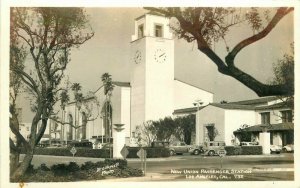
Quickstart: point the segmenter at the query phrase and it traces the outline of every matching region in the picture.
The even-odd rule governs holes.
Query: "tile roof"
[[[280,103],[273,104],[271,105],[263,106],[259,106],[255,107],[255,110],[267,110],[281,108],[291,108],[286,104],[288,103],[282,102]]]
[[[235,104],[248,105],[254,105],[262,103],[266,103],[274,100],[276,100],[279,98],[276,96],[270,96],[266,97],[262,97],[255,99],[247,100],[232,102],[229,102]]]
[[[221,108],[226,109],[233,109],[248,110],[254,110],[255,108],[254,106],[248,105],[235,104],[231,103],[222,103],[224,104],[218,103],[211,103],[208,105],[210,105]]]
[[[130,87],[130,82],[124,82],[114,81],[111,83],[117,86],[124,87]]]
[[[192,113],[197,112],[197,107],[191,107],[189,108],[175,109],[173,113],[173,114],[188,113]],[[204,107],[199,107],[199,110],[205,107],[203,106]]]
[[[286,123],[270,124],[261,124],[252,126],[242,129],[241,129],[234,131],[234,133],[238,133],[243,131],[250,132],[262,132],[265,127],[267,131],[273,131],[294,130],[294,123],[288,122],[284,122]]]

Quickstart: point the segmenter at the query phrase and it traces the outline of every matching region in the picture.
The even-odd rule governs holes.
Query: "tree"
[[[170,117],[166,117],[163,119],[159,119],[158,121],[154,121],[152,122],[154,127],[156,130],[156,136],[157,140],[161,141],[165,141],[170,142],[172,137],[175,133],[176,128],[175,121]]]
[[[176,137],[181,140],[183,140],[186,144],[190,145],[192,141],[192,133],[196,132],[195,131],[196,121],[194,113],[189,115],[181,117],[176,117],[174,120],[177,128],[175,132]]]
[[[214,141],[215,138],[217,138],[215,137],[219,135],[218,129],[213,125],[209,125],[211,126],[206,126],[207,132],[207,134],[209,141]]]
[[[106,142],[108,142],[108,140],[112,135],[112,111],[111,100],[112,92],[114,87],[111,76],[109,73],[104,73],[101,77],[102,83],[103,81],[104,90],[104,94],[106,98],[104,103],[102,113],[103,113],[104,121],[104,125]]]
[[[135,137],[137,140],[137,144],[141,146],[142,145],[151,146],[151,143],[157,139],[157,130],[154,126],[152,121],[149,120],[149,121],[144,122],[143,125],[137,126],[135,132]]]
[[[277,84],[286,85],[287,89],[293,92],[294,88],[294,45],[292,42],[291,47],[291,52],[289,53],[285,53],[283,57],[276,62],[278,63],[273,64],[274,79],[270,82],[273,84]],[[292,94],[286,94],[288,95],[280,96],[279,98],[283,103],[286,106],[292,109],[294,109],[294,95]]]
[[[82,87],[81,86],[79,83],[73,83],[71,87],[71,88],[74,93],[75,107],[76,107],[75,110],[75,125],[73,126],[75,129],[75,140],[80,138],[77,137],[79,136],[78,129],[80,128],[79,123],[79,114],[84,98],[82,93],[80,92]]]
[[[16,102],[19,95],[20,91],[22,88],[22,81],[20,76],[12,71],[10,71],[10,88],[9,93],[10,99],[9,104],[10,116],[11,114],[9,125],[11,130],[13,134],[18,135],[19,125],[19,120],[18,116],[19,116]],[[24,49],[25,48],[19,47],[17,45],[17,41],[11,39],[10,44],[10,66],[14,66],[19,68],[17,69],[24,70],[24,64],[23,64],[27,54],[26,53]],[[10,157],[10,165],[11,172],[18,168],[19,161],[20,149],[22,142],[20,136],[16,136],[15,140],[14,141],[11,137],[10,140],[10,150],[11,148]]]
[[[284,95],[290,95],[294,93],[293,88],[289,88],[284,84],[279,83],[275,84],[265,84],[259,81],[236,66],[235,59],[239,52],[250,45],[259,41],[265,37],[274,29],[281,19],[294,10],[294,7],[278,7],[272,17],[270,11],[265,11],[263,12],[257,8],[251,8],[243,13],[241,9],[231,8],[223,8],[219,7],[215,8],[211,7],[207,8],[203,7],[190,8],[181,8],[177,7],[167,8],[159,8],[147,7],[146,9],[154,13],[162,15],[170,18],[174,18],[178,21],[170,26],[178,36],[180,38],[182,38],[188,42],[196,41],[198,50],[206,55],[217,67],[219,72],[225,75],[231,76],[246,86],[253,91],[259,96]],[[226,42],[226,37],[233,27],[244,23],[249,25],[253,32],[253,35],[246,38],[232,48],[229,47]],[[224,60],[212,49],[212,44],[220,40],[224,40],[226,46],[227,54]]]
[[[53,111],[53,107],[59,99],[58,95],[61,89],[60,84],[64,76],[64,71],[70,61],[69,56],[72,48],[78,47],[93,37],[93,33],[90,28],[83,9],[79,8],[11,8],[11,41],[17,41],[17,46],[19,49],[23,47],[30,56],[24,62],[24,70],[14,64],[10,64],[10,71],[19,76],[27,91],[32,95],[34,99],[32,108],[35,114],[32,121],[29,139],[28,141],[20,134],[19,130],[11,129],[20,141],[25,151],[25,156],[21,164],[13,171],[11,176],[12,180],[16,181],[25,173],[31,162],[34,154],[35,147],[42,137],[45,131],[49,119]],[[40,129],[37,128],[40,123]],[[13,123],[13,118],[10,123]]]

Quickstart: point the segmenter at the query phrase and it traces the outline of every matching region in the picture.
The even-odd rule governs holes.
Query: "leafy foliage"
[[[294,92],[294,44],[291,44],[291,53],[287,53],[280,59],[279,59],[277,63],[273,64],[274,78],[274,80],[270,83],[277,84],[281,84],[286,86],[287,93],[291,96]]]
[[[93,37],[94,33],[92,32],[83,9],[79,8],[45,8],[43,7],[25,8],[16,7],[11,9],[11,22],[10,27],[11,47],[15,48],[11,52],[11,60],[16,61],[24,57],[20,51],[31,56],[22,61],[22,67],[15,63],[10,63],[10,71],[17,75],[25,89],[32,97],[32,109],[35,115],[32,121],[31,133],[27,142],[18,131],[13,131],[27,151],[25,158],[19,167],[13,174],[13,178],[16,178],[24,173],[28,167],[32,157],[33,151],[36,145],[42,137],[46,129],[47,122],[53,112],[53,107],[59,99],[59,94],[62,89],[60,85],[64,77],[64,71],[70,61],[69,56],[72,48],[77,48],[84,43]],[[40,130],[37,130],[37,125],[41,122]]]
[[[50,168],[43,164],[35,170],[32,165],[31,165],[27,173],[21,177],[18,181],[13,180],[13,182],[70,182],[88,180],[98,180],[105,179],[107,176],[112,177],[124,178],[131,177],[138,177],[143,176],[142,170],[133,168],[127,166],[127,160],[119,160],[111,159],[109,160],[101,161],[94,163],[90,161],[85,163],[80,166],[75,162],[71,162],[68,164],[56,164],[50,167]],[[102,173],[97,169],[110,165],[114,165],[118,163],[117,167],[111,168],[113,170],[107,175]]]
[[[281,19],[294,10],[294,7],[282,7],[274,9],[256,8],[242,8],[202,7],[186,7],[182,8],[178,7],[167,7],[163,8],[147,7],[145,8],[153,13],[159,14],[170,18],[174,18],[174,20],[170,26],[178,37],[190,42],[196,41],[198,50],[206,55],[217,67],[219,72],[234,78],[256,93],[259,96],[286,95],[288,91],[285,88],[285,84],[266,84],[259,81],[239,68],[235,64],[235,58],[240,51],[252,44],[259,41],[265,37],[274,29]],[[253,31],[253,34],[240,41],[240,42],[231,48],[227,43],[226,38],[232,30],[233,32],[235,26],[239,26],[242,24],[249,27],[249,29]],[[224,57],[219,56],[223,53],[218,54],[212,47],[214,43],[219,41],[220,39],[224,41],[226,47],[227,55]]]
[[[138,141],[139,145],[145,145],[150,146],[152,142],[157,140],[160,141],[165,141],[169,142],[176,138],[183,141],[188,144],[190,144],[192,140],[192,134],[195,130],[195,115],[187,115],[189,116],[177,117],[174,119],[170,117],[166,117],[162,119],[160,119],[156,121],[148,121],[143,123],[143,125],[137,126],[135,133]]]

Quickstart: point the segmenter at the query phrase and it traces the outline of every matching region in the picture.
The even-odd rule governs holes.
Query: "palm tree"
[[[101,77],[102,83],[103,81],[104,90],[104,94],[106,98],[106,101],[104,105],[104,121],[106,126],[105,127],[105,132],[106,142],[108,142],[108,140],[111,136],[111,132],[112,114],[111,102],[110,100],[114,86],[112,83],[112,79],[110,74],[108,73],[104,73]]]
[[[66,121],[65,120],[65,107],[67,103],[68,103],[70,99],[68,94],[66,90],[63,90],[60,95],[61,101],[61,106],[60,104],[62,111],[62,122]],[[61,141],[62,145],[63,143],[64,130],[63,125],[61,125]]]
[[[75,130],[75,140],[76,140],[78,135],[77,134],[77,130],[79,127],[79,125],[77,125],[79,121],[79,114],[77,116],[77,113],[79,113],[81,106],[84,98],[82,93],[78,93],[80,92],[82,87],[81,86],[79,83],[73,83],[71,87],[71,88],[74,93],[74,99],[76,103],[75,106],[75,122],[74,126]]]

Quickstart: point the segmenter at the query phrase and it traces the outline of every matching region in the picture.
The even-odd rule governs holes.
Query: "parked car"
[[[175,154],[178,154],[189,153],[189,150],[193,147],[190,145],[188,145],[184,142],[175,142],[171,144],[169,148],[170,150],[170,154],[171,156]]]
[[[68,146],[70,147],[85,148],[93,148],[93,146],[92,142],[88,141],[73,141],[69,143]]]
[[[204,142],[203,148],[205,156],[206,155],[213,156],[218,154],[221,150],[222,153],[224,151],[226,154],[225,147],[225,142],[223,141],[207,141],[209,142]]]
[[[189,149],[189,153],[193,155],[198,155],[204,153],[203,146],[195,145],[191,146],[191,148]]]
[[[242,142],[241,141],[240,146],[249,146],[258,145],[258,142]]]
[[[113,143],[107,143],[103,144],[104,145],[100,148],[103,149],[107,149],[108,150],[113,148]]]
[[[151,143],[151,147],[163,147],[168,148],[169,146],[169,142],[165,141],[155,141]]]
[[[271,154],[274,153],[280,154],[282,149],[280,146],[276,145],[272,145],[271,144],[270,149]]]
[[[283,153],[284,152],[294,152],[294,145],[293,144],[289,144],[285,146],[282,148]]]

